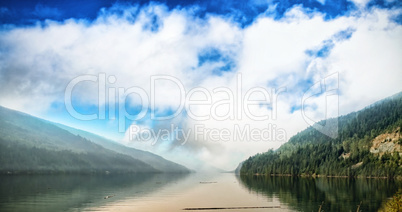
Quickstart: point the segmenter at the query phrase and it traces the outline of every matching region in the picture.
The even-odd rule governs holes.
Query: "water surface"
[[[359,204],[362,211],[377,211],[386,200],[394,194],[401,186],[399,182],[377,179],[356,179],[310,178],[237,176],[228,173],[226,174],[154,174],[132,175],[38,175],[0,176],[0,211],[144,211],[186,211],[182,209],[229,208],[217,210],[201,210],[205,211],[297,211],[317,211],[321,203],[323,211],[356,211]]]

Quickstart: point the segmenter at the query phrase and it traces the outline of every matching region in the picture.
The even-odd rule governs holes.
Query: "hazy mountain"
[[[241,174],[240,173],[240,172],[243,162],[240,162],[236,168],[233,172],[237,175]]]
[[[83,137],[110,150],[126,155],[130,156],[134,158],[142,161],[163,172],[172,172],[176,173],[185,172],[189,172],[189,170],[185,167],[176,163],[167,160],[162,157],[152,153],[128,147],[114,141],[105,138],[98,135],[81,130],[66,126],[65,125],[57,124],[57,126],[68,131],[72,133]]]
[[[402,176],[402,138],[400,132],[402,128],[402,92],[367,107],[363,110],[339,117],[339,125],[338,137],[335,139],[330,138],[316,130],[315,128],[310,127],[294,136],[290,140],[275,151],[271,150],[265,153],[256,155],[243,162],[241,170],[241,174],[264,174],[273,175],[277,174],[298,175],[320,175],[365,176],[372,177],[385,176],[389,177]],[[326,119],[318,124],[325,125]]]
[[[128,172],[132,173],[149,172],[161,172],[164,170],[154,168],[156,163],[151,165],[141,160],[135,159],[140,157],[139,155],[157,158],[159,156],[133,149],[127,148],[127,152],[137,153],[137,157],[134,157],[111,150],[110,145],[102,146],[99,141],[93,143],[90,139],[72,133],[51,122],[20,112],[8,109],[0,106],[0,172],[29,172],[38,173],[61,172],[83,172],[87,173],[98,172]],[[160,167],[164,164],[168,165],[174,170],[182,171],[187,170],[181,166],[160,158],[158,166]],[[121,147],[122,153],[125,147]]]

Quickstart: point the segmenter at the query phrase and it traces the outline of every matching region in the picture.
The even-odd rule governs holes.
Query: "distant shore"
[[[265,176],[284,177],[298,177],[317,178],[357,178],[364,179],[362,178],[369,179],[389,179],[402,180],[402,176],[387,177],[385,176],[359,176],[361,175],[355,176],[351,176],[339,175],[341,176],[335,175],[329,175],[303,174],[299,175],[283,174],[263,174],[258,173],[251,175],[254,176]],[[240,174],[238,175],[246,176],[252,176],[250,175],[246,174]]]

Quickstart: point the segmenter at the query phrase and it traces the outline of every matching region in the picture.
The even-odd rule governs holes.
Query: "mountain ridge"
[[[160,156],[153,153],[141,150],[126,146],[117,142],[94,133],[67,126],[56,122],[56,126],[57,126],[70,132],[71,133],[81,136],[90,140],[93,142],[113,151],[126,155],[127,155],[144,162],[163,172],[168,172],[166,173],[172,172],[176,173],[181,172],[188,172],[189,170],[184,166],[168,160]]]
[[[377,137],[386,133],[399,132],[402,128],[402,92],[399,93],[374,103],[361,110],[338,117],[339,125],[338,137],[334,139],[324,135],[312,127],[309,127],[290,138],[288,142],[284,144],[275,151],[271,150],[267,152],[255,155],[244,161],[239,174],[290,175],[311,175],[340,176],[393,177],[402,176],[402,153],[399,146],[402,142],[401,137],[392,140],[392,144],[387,144],[394,146],[395,151],[386,152],[381,155],[369,150],[374,146],[374,141]],[[319,124],[324,124],[326,120],[322,120]]]
[[[75,135],[69,131],[60,127],[60,124],[55,123],[25,113],[0,106],[0,145],[0,173],[107,173],[151,173],[166,172],[166,170],[161,170],[156,168],[152,165],[130,155],[121,153],[105,147],[83,136]],[[138,150],[131,148],[130,152],[142,152],[142,156],[152,155],[151,158],[159,158],[159,166],[168,165],[171,170],[168,172],[176,172],[187,173],[190,171],[185,167],[180,165],[166,160],[154,154]]]

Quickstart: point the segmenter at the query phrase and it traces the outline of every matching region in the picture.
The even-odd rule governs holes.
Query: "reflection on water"
[[[345,179],[274,177],[236,176],[232,174],[205,175],[201,174],[148,174],[146,175],[68,175],[0,176],[0,211],[134,211],[181,211],[185,208],[265,207],[272,207],[276,209],[262,209],[220,210],[224,211],[250,211],[254,212],[271,210],[278,211],[318,211],[319,205],[324,201],[323,211],[356,211],[357,206],[362,200],[361,211],[376,211],[386,199],[393,195],[401,184],[391,181],[370,179]],[[218,210],[202,210],[206,211],[220,211]]]
[[[356,211],[357,207],[361,204],[360,211],[377,211],[385,200],[393,195],[401,186],[401,182],[397,182],[383,179],[356,179],[334,178],[305,178],[283,177],[244,176],[240,176],[241,180],[244,186],[250,190],[258,194],[262,194],[268,198],[276,197],[279,198],[282,204],[286,204],[289,208],[299,211],[318,211],[319,206],[323,203],[322,210],[327,211]]]
[[[162,174],[140,174],[138,175],[38,175],[4,176],[0,176],[0,211],[59,211],[74,210],[92,207],[97,207],[117,201],[121,201],[130,198],[136,198],[149,195],[172,183],[177,183],[188,175]],[[109,198],[105,199],[106,196],[114,196]]]
[[[143,212],[178,211],[185,211],[184,208],[200,208],[204,209],[209,208],[220,208],[245,207],[245,209],[237,210],[201,210],[210,212],[223,211],[260,212],[268,210],[265,208],[255,208],[251,209],[246,207],[271,207],[280,206],[281,203],[275,198],[269,200],[263,196],[254,194],[250,194],[250,192],[242,186],[236,176],[228,173],[229,174],[192,174],[187,177],[182,179],[179,183],[166,186],[158,191],[148,196],[113,203],[97,208],[91,208],[91,210],[102,211],[139,211]],[[274,211],[289,211],[285,206]]]

